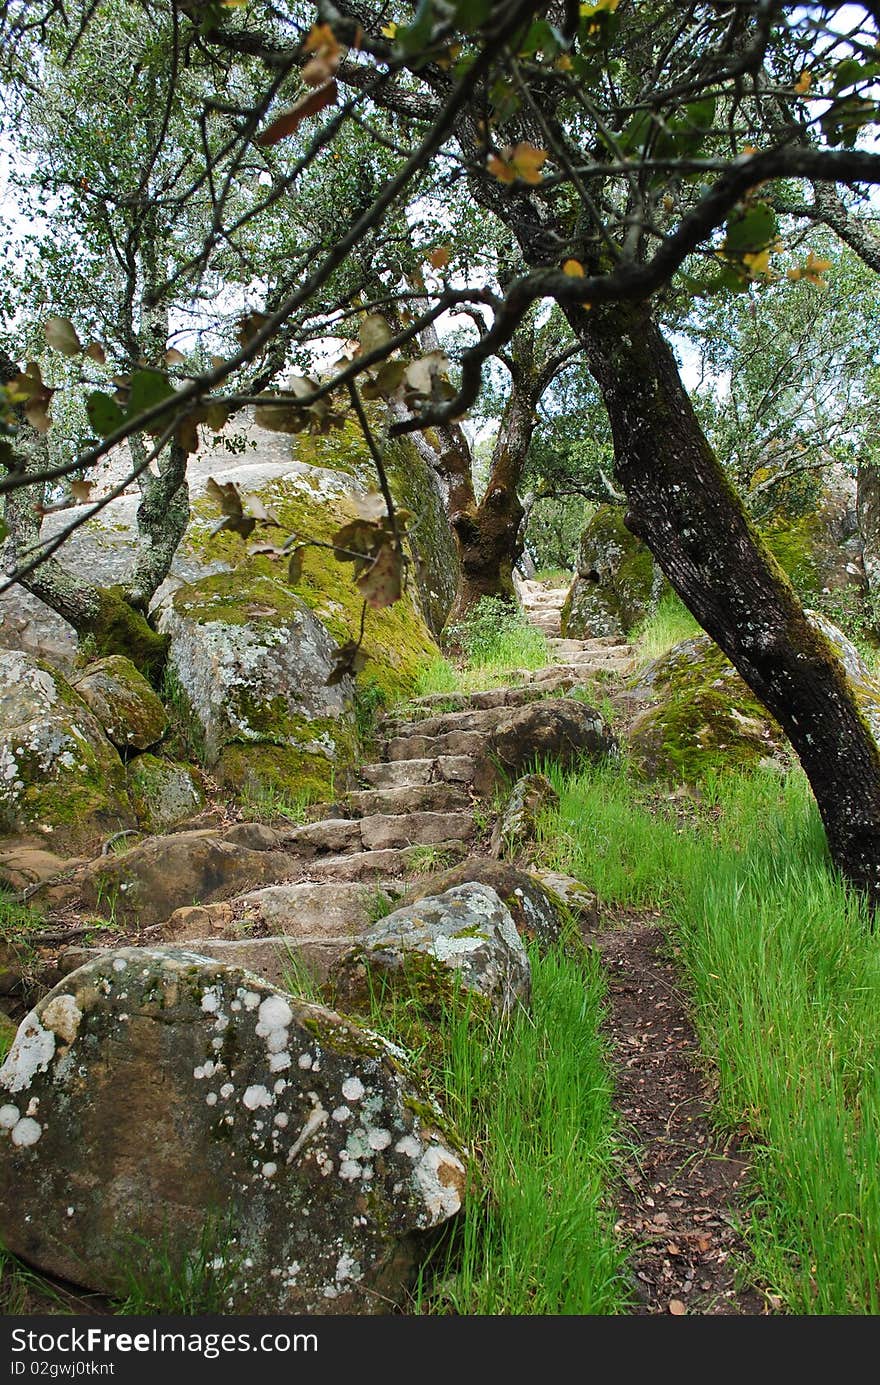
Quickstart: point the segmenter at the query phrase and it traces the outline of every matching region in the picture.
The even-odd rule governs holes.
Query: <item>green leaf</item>
[[[176,393],[174,387],[163,372],[152,368],[137,370],[131,377],[130,390],[127,408],[127,419],[133,419]]]
[[[122,426],[125,420],[123,412],[118,403],[110,396],[96,390],[89,394],[86,401],[86,412],[91,427],[99,436],[104,437],[108,436]]]
[[[766,203],[760,201],[739,216],[728,221],[724,245],[725,253],[736,255],[755,253],[765,248],[776,238],[778,227],[776,212]]]

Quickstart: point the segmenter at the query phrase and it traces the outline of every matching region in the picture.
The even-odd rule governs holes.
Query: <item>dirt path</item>
[[[616,1104],[621,1116],[623,1138],[632,1142],[632,1154],[624,1166],[620,1190],[619,1230],[636,1248],[631,1262],[638,1314],[758,1315],[770,1312],[769,1300],[753,1289],[736,1287],[749,1258],[736,1226],[744,1221],[743,1193],[748,1164],[736,1140],[720,1141],[710,1121],[713,1095],[681,991],[679,975],[663,930],[654,923],[631,920],[587,938],[600,952],[608,975],[609,1001],[606,1030],[616,1073]]]

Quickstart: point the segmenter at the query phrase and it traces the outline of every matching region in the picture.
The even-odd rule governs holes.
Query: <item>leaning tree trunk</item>
[[[647,543],[677,593],[785,730],[804,768],[816,798],[836,867],[876,905],[880,903],[880,753],[840,662],[828,640],[811,625],[785,576],[756,534],[701,429],[671,351],[646,308],[622,305],[588,312],[571,308],[568,317],[587,353],[588,363],[603,393],[613,430],[616,476],[628,499],[627,526]]]

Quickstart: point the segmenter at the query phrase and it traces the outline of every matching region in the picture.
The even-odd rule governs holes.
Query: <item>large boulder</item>
[[[629,735],[630,753],[636,765],[648,776],[694,783],[710,771],[788,766],[792,753],[783,732],[709,635],[702,635],[680,643],[649,665],[636,679],[631,693],[635,700],[651,702],[633,721]],[[852,642],[826,617],[811,610],[806,614],[836,650],[853,685],[860,706],[876,738],[880,741],[880,688]]]
[[[561,612],[562,635],[567,638],[584,638],[628,634],[648,613],[654,598],[654,565],[649,549],[625,527],[622,508],[608,504],[597,507],[581,537],[575,576]]]
[[[156,595],[153,613],[177,585],[240,568],[253,544],[228,531],[215,533],[219,507],[205,494],[208,478],[255,496],[276,514],[284,528],[269,536],[279,542],[292,531],[325,544],[354,513],[350,495],[376,485],[375,468],[360,430],[350,426],[325,436],[286,436],[259,429],[239,414],[213,446],[205,446],[190,457],[187,470],[192,506],[192,521],[174,557],[170,577]],[[413,517],[408,523],[412,576],[403,600],[387,610],[369,614],[364,645],[369,661],[361,676],[390,693],[409,689],[421,663],[435,651],[429,630],[441,630],[456,586],[456,557],[437,478],[409,439],[395,439],[386,450],[384,460],[394,497]],[[84,523],[77,510],[78,528],[63,545],[64,566],[106,587],[126,583],[138,540],[136,515],[142,497],[135,482]],[[78,642],[70,625],[18,585],[0,596],[0,646],[29,650],[68,671],[74,668]],[[348,566],[338,563],[325,548],[311,548],[305,551],[302,575],[296,589],[339,644],[358,633],[361,603]],[[131,465],[126,448],[116,449],[95,481],[94,497],[120,485]],[[73,512],[59,509],[45,516],[40,536],[48,542],[70,524]],[[286,563],[259,556],[252,561],[265,576],[286,572]]]
[[[598,759],[617,752],[617,743],[609,728],[597,711],[574,697],[546,699],[499,712],[494,727],[487,736],[487,751],[506,774],[516,777],[547,761],[553,762],[566,769],[573,768],[583,759]]]
[[[334,641],[303,600],[276,580],[249,570],[215,575],[178,588],[164,608],[159,625],[170,636],[169,671],[178,701],[183,702],[197,728],[204,762],[221,782],[236,790],[257,793],[268,790],[291,798],[326,795],[336,775],[347,771],[354,757],[355,731],[352,682],[348,677],[328,686],[337,653]]]
[[[334,1002],[346,1008],[365,1008],[373,991],[388,983],[398,993],[414,998],[422,1012],[438,1016],[459,986],[504,1015],[530,998],[531,976],[528,958],[509,910],[490,886],[469,882],[395,910],[366,931],[361,941],[334,964],[329,975]]]
[[[84,671],[71,679],[72,686],[92,710],[112,744],[121,750],[131,751],[144,750],[161,740],[168,726],[168,717],[162,703],[148,682],[129,659],[119,655],[107,657],[89,664]]]
[[[151,1250],[180,1269],[208,1238],[215,1238],[214,1270],[228,1289],[227,1309],[247,1313],[377,1313],[399,1303],[423,1249],[423,1234],[457,1213],[466,1175],[457,1144],[426,1097],[400,1067],[398,1050],[337,1014],[279,991],[250,974],[176,949],[126,949],[106,954],[67,977],[24,1020],[0,1074],[0,1236],[6,1248],[46,1272],[106,1295],[128,1291],[133,1255],[148,1268]]]
[[[476,883],[494,890],[508,910],[522,939],[529,943],[535,942],[543,952],[558,943],[562,935],[564,915],[570,904],[558,892],[537,875],[518,868],[507,862],[472,856],[460,864],[432,877],[416,891],[409,902],[416,903],[428,897],[441,896],[454,887]],[[581,887],[584,898],[589,894],[585,887]],[[594,903],[596,897],[588,896]]]
[[[0,651],[0,834],[41,834],[52,851],[73,849],[97,842],[102,836],[133,825],[135,819],[125,789],[125,770],[116,749],[111,745],[94,715],[65,679],[52,667],[17,650]]]

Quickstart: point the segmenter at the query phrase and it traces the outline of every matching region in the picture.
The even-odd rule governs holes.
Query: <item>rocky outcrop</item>
[[[546,761],[551,761],[564,769],[574,768],[582,759],[598,759],[617,752],[617,742],[599,713],[585,703],[573,698],[549,698],[500,713],[487,739],[492,755],[506,773],[517,776]]]
[[[399,1303],[425,1245],[421,1234],[456,1215],[466,1180],[460,1151],[428,1100],[400,1067],[397,1050],[326,1008],[305,1003],[242,971],[174,949],[126,949],[108,953],[64,979],[23,1022],[0,1074],[0,1236],[6,1248],[50,1274],[105,1294],[124,1294],[153,1249],[181,1270],[210,1239],[225,1311],[253,1313],[377,1313]]]
[[[128,791],[140,825],[149,833],[163,833],[196,816],[205,805],[205,797],[197,776],[189,766],[148,754],[141,754],[129,763],[127,769]]]
[[[34,898],[40,906],[73,906],[128,928],[141,929],[166,922],[177,908],[223,899],[286,877],[301,867],[299,861],[283,849],[280,835],[261,824],[241,823],[221,830],[204,829],[151,837],[85,863],[56,883],[50,881]]]
[[[652,703],[635,718],[629,733],[630,752],[636,765],[648,776],[694,782],[710,771],[720,772],[733,768],[786,767],[792,756],[784,733],[736,672],[732,664],[708,636],[704,635],[679,643],[640,674],[632,691],[633,698]],[[880,689],[854,645],[832,622],[818,612],[809,611],[808,616],[834,646],[856,690],[857,698],[876,738],[880,741]]]
[[[0,651],[0,834],[40,834],[51,851],[66,851],[97,842],[103,835],[134,825],[134,815],[126,794],[124,768],[116,749],[110,744],[94,714],[59,672],[20,651]]]
[[[342,957],[331,969],[330,982],[335,1003],[347,1008],[365,1008],[372,993],[389,984],[396,993],[414,998],[421,1012],[437,1018],[459,987],[502,1013],[508,1013],[515,1004],[528,1001],[531,985],[528,958],[510,913],[492,888],[478,883],[466,883],[400,908],[370,927],[356,947]]]
[[[276,792],[289,798],[325,796],[336,774],[344,774],[352,763],[355,742],[352,682],[348,677],[328,686],[335,662],[336,645],[304,601],[278,581],[245,569],[180,586],[165,606],[158,625],[170,638],[168,669],[177,697],[194,720],[203,761],[220,781],[238,792]]]
[[[575,576],[561,612],[561,629],[564,637],[582,639],[592,637],[628,634],[648,613],[654,598],[654,567],[650,550],[625,527],[622,508],[610,504],[599,506],[590,519],[581,538]]]
[[[168,726],[168,718],[161,701],[151,686],[130,660],[122,656],[110,656],[87,665],[85,671],[72,677],[72,686],[93,712],[113,745],[124,751],[146,750],[161,740]]]

